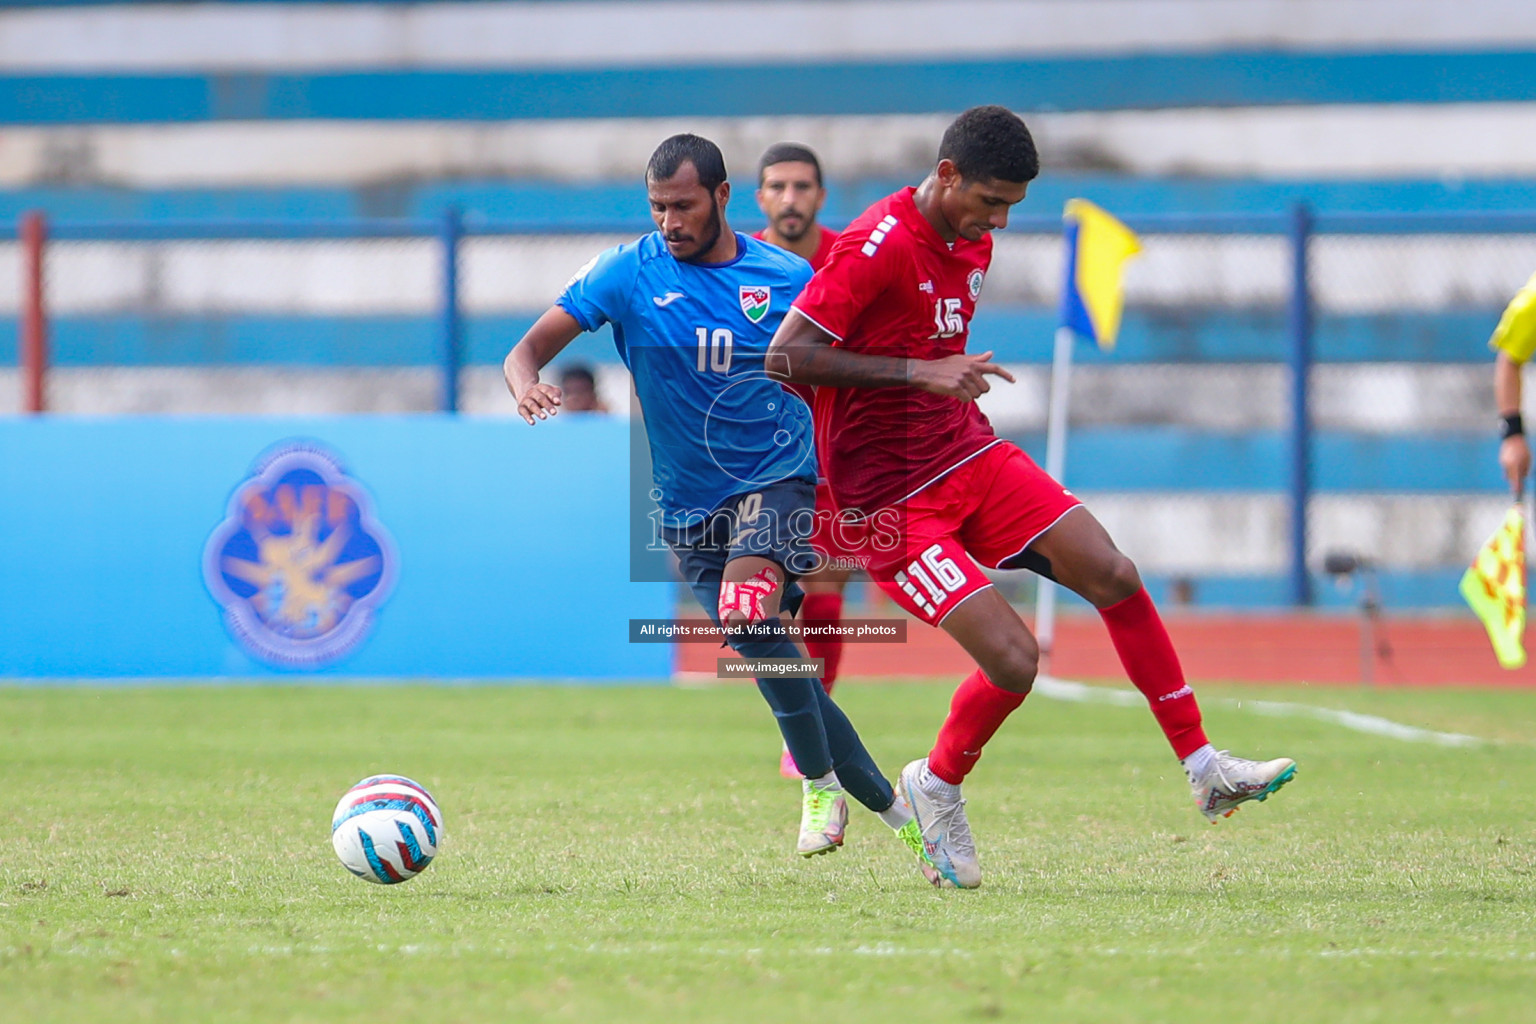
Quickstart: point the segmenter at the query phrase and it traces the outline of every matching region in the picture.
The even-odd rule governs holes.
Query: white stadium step
[[[557,3],[287,4],[158,4],[20,9],[0,12],[0,64],[11,72],[338,69],[366,67],[482,67],[697,63],[701,56],[698,33],[675,31],[678,25],[708,26],[709,58],[719,61],[873,60],[915,56],[969,57],[1267,49],[1393,50],[1514,46],[1536,40],[1536,8],[1522,0],[1349,0],[1245,0],[1237,4],[1204,0],[845,0],[836,4],[802,0],[633,0],[629,2],[566,1]]]
[[[51,183],[97,183],[149,189],[322,185],[353,185],[439,178],[525,178],[575,182],[635,180],[658,141],[682,130],[702,134],[719,143],[747,204],[758,155],[772,143],[793,138],[818,152],[830,179],[919,175],[927,168],[949,115],[891,115],[657,119],[599,119],[477,123],[336,121],[218,122],[187,125],[121,125],[7,128],[0,150],[0,188]],[[1347,179],[1520,177],[1536,173],[1536,103],[1325,106],[1031,114],[1028,118],[1047,171],[1100,170],[1126,174]]]

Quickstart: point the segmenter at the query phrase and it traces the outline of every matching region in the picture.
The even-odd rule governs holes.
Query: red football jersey
[[[917,209],[909,187],[874,204],[840,235],[828,261],[792,305],[837,340],[837,346],[867,354],[932,359],[964,352],[970,322],[993,253],[990,233],[973,242],[958,238],[951,247]],[[906,499],[998,440],[988,421],[975,404],[910,387],[870,388],[819,386],[814,405],[817,448],[838,506],[868,513]]]
[[[816,225],[819,232],[819,245],[809,261],[813,270],[819,270],[826,264],[839,234],[822,226]],[[785,388],[802,399],[809,407],[814,405],[814,387],[810,385],[791,383],[784,383]],[[767,228],[752,235],[756,239],[763,240]]]

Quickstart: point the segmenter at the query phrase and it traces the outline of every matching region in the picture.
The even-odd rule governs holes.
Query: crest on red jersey
[[[983,272],[979,269],[973,269],[969,275],[967,281],[968,289],[970,297],[973,301],[978,298],[981,290],[984,278]]]
[[[747,319],[754,323],[760,322],[766,315],[770,307],[771,295],[771,288],[767,286],[752,286],[744,285],[739,287],[739,297],[742,310]]]

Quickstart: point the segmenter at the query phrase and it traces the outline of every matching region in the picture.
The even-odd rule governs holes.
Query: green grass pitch
[[[398,1021],[751,1022],[1004,1019],[1037,1022],[1505,1022],[1529,1018],[1536,995],[1536,700],[1526,692],[1202,688],[1212,738],[1246,756],[1291,754],[1301,765],[1297,781],[1269,801],[1208,827],[1146,710],[1033,699],[1004,728],[966,788],[987,880],[976,893],[929,890],[885,826],[857,809],[843,851],[806,862],[792,855],[799,791],[776,775],[778,740],[767,710],[751,688],[239,686],[142,689],[0,689],[0,1004],[12,1021]],[[446,815],[447,841],[430,870],[403,886],[376,887],[346,874],[329,850],[329,815],[342,790],[366,774],[388,770],[413,776],[434,791]],[[889,774],[926,750],[947,704],[950,686],[851,684],[838,693]],[[1353,709],[1494,741],[1464,750],[1353,732],[1326,721],[1255,714],[1224,699],[1244,696]]]

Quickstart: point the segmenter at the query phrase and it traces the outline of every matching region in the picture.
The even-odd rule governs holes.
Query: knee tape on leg
[[[732,613],[743,615],[748,623],[765,621],[766,616],[766,599],[780,587],[781,579],[779,572],[771,566],[766,566],[749,579],[739,582],[721,582],[718,601],[718,614],[721,626],[727,628],[731,625],[729,617]]]

